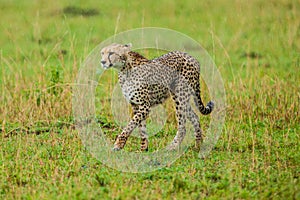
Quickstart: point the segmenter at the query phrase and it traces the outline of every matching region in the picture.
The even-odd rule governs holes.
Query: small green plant
[[[62,92],[62,88],[61,86],[63,78],[62,75],[62,70],[58,67],[51,67],[50,76],[50,78],[48,86],[48,91],[51,95],[52,94],[56,96],[58,95]]]

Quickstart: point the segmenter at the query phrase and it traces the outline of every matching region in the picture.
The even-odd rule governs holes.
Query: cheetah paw
[[[114,147],[113,146],[112,151],[120,151],[122,149],[119,147]]]

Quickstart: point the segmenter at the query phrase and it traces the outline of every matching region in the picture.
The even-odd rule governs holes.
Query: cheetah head
[[[131,50],[132,45],[130,44],[123,45],[114,43],[110,45],[105,47],[101,50],[101,63],[104,69],[107,69],[113,67],[118,69],[124,66],[125,60],[127,56],[126,56]]]

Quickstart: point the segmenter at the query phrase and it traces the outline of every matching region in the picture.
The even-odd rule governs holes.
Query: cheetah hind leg
[[[189,120],[192,124],[194,128],[195,134],[195,139],[196,143],[195,147],[198,148],[199,148],[201,143],[202,143],[203,140],[202,133],[201,125],[200,124],[198,115],[195,113],[191,106],[192,105],[189,105],[187,111],[188,109],[188,114],[187,116]]]
[[[178,91],[184,91],[184,88],[177,87],[175,91],[175,95],[173,92],[172,97],[176,106],[176,113],[178,128],[176,135],[172,142],[167,148],[167,149],[172,151],[178,149],[186,134],[186,129],[185,124],[186,126],[187,108],[188,103],[187,105],[189,99],[189,95],[180,95],[180,92]],[[185,93],[187,93],[186,90]]]

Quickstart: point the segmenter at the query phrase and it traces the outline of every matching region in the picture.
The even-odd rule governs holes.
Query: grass
[[[216,199],[300,199],[300,147],[299,143],[300,121],[299,107],[300,97],[299,75],[300,61],[300,5],[298,1],[291,0],[269,1],[228,1],[196,2],[190,0],[179,2],[164,0],[159,2],[119,1],[106,2],[82,1],[62,1],[54,3],[47,1],[36,1],[27,2],[17,1],[0,1],[0,66],[1,99],[0,110],[1,149],[0,160],[0,199],[199,199],[203,198]],[[72,118],[72,87],[81,64],[92,49],[99,43],[115,33],[134,28],[148,26],[166,27],[185,33],[201,43],[213,57],[224,79],[228,104],[226,120],[222,134],[215,148],[207,158],[199,160],[197,152],[190,149],[172,165],[152,173],[138,174],[124,173],[108,168],[91,156],[82,144]],[[116,135],[121,129],[113,123],[109,111],[99,112],[99,123],[106,126],[107,135]],[[172,127],[152,138],[153,143],[166,142],[166,138],[172,138],[174,131]],[[116,75],[111,70],[107,75],[108,82]],[[133,138],[127,149],[135,148],[136,143]],[[108,87],[113,85],[117,79],[112,79]],[[206,102],[210,99],[203,95]],[[172,114],[172,105],[168,109]],[[169,124],[173,122],[171,116]],[[168,131],[170,136],[166,137]]]

